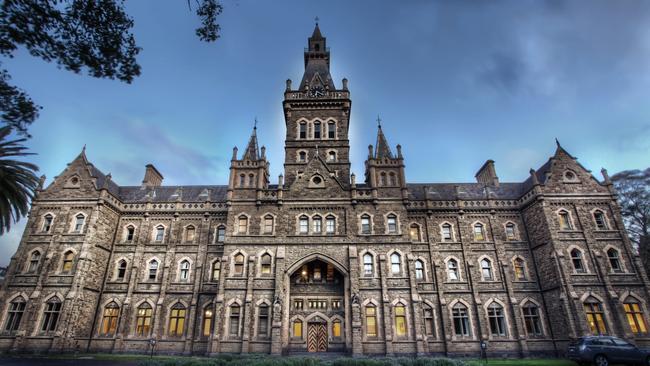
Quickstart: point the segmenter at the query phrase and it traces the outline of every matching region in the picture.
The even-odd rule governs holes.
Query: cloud
[[[478,80],[487,84],[497,89],[508,92],[516,92],[526,71],[523,61],[518,57],[512,54],[500,53],[494,55],[488,62],[484,70],[479,72],[477,76]]]

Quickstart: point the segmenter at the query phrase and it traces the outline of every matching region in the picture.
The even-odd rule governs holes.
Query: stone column
[[[275,291],[273,305],[273,309],[271,329],[271,355],[281,355],[283,347],[283,337],[282,333],[283,329],[282,325],[283,319],[283,313],[288,313],[290,308],[290,304],[288,300],[285,300],[285,294],[284,290],[285,286],[285,259],[285,248],[282,246],[277,248],[275,259]]]

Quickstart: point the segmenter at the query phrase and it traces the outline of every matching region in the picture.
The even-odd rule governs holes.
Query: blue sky
[[[554,151],[554,137],[598,177],[601,166],[611,172],[650,166],[650,2],[644,1],[418,1],[223,1],[222,38],[211,44],[200,42],[193,33],[199,22],[184,0],[139,0],[126,2],[127,11],[134,19],[136,41],[143,49],[138,58],[143,74],[131,84],[73,74],[23,53],[3,62],[17,85],[25,89],[43,108],[39,119],[32,125],[29,146],[38,155],[33,158],[50,182],[87,144],[87,156],[102,172],[111,172],[118,185],[138,185],[143,178],[145,164],[152,163],[165,175],[165,184],[226,184],[232,146],[244,148],[256,116],[260,143],[267,146],[273,183],[282,170],[284,126],[281,102],[286,79],[300,80],[303,69],[303,51],[318,15],[322,31],[331,49],[332,76],[339,87],[341,78],[348,77],[352,100],[351,133],[353,172],[362,177],[367,145],[376,141],[376,115],[382,115],[384,131],[391,145],[402,144],[407,166],[407,179],[411,182],[473,182],[475,171],[488,159],[495,159],[500,181],[523,181],[531,167],[539,167]],[[17,246],[24,227],[22,222],[0,240],[0,264],[6,264]]]

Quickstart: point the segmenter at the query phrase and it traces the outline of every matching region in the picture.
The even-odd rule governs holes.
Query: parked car
[[[615,364],[632,365],[641,365],[650,366],[650,350],[640,348],[627,341],[620,338],[608,336],[589,336],[580,338],[575,342],[571,343],[568,348],[568,358],[576,362],[581,365],[586,365],[607,366]]]

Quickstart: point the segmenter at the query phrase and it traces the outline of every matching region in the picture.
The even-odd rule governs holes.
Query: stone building
[[[329,73],[330,51],[317,25],[304,53],[305,73],[296,88],[288,79],[283,104],[286,127],[284,173],[272,184],[264,147],[259,148],[255,129],[244,151],[233,150],[228,186],[164,186],[162,173],[148,164],[141,186],[120,186],[88,161],[84,151],[34,199],[25,232],[0,290],[0,349],[7,351],[69,351],[146,352],[154,339],[156,352],[185,354],[331,352],[390,355],[417,354],[475,355],[484,340],[490,353],[514,356],[562,353],[571,338],[598,333],[613,334],[648,344],[649,282],[626,236],[614,190],[605,170],[601,182],[558,144],[554,155],[522,183],[503,183],[498,180],[494,162],[489,159],[476,174],[477,183],[411,184],[406,181],[405,159],[399,145],[393,150],[379,125],[375,146],[369,146],[364,177],[358,180],[350,170],[348,134],[351,98],[346,79],[337,85]]]

